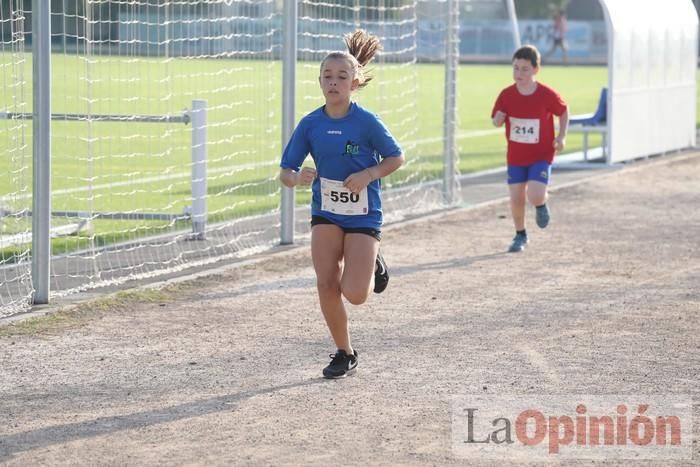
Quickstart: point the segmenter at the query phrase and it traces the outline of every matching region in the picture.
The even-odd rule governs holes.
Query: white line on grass
[[[109,189],[122,186],[130,186],[170,180],[187,178],[191,177],[191,172],[180,172],[172,174],[140,178],[131,180],[65,189],[51,191],[53,196],[96,190]],[[209,169],[207,174],[213,174],[248,170],[275,165],[279,163],[277,160],[264,162],[224,167],[216,169]],[[478,130],[462,132],[457,135],[457,139],[466,139],[490,135],[502,132],[502,129],[489,129],[487,130]],[[27,199],[32,197],[32,193],[12,196],[4,196],[0,197],[0,203],[5,203],[18,200]],[[415,140],[406,142],[407,145],[420,144],[428,144],[442,141],[443,137],[434,137]]]

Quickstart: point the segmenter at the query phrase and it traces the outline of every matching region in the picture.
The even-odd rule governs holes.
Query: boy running
[[[506,123],[507,155],[507,169],[511,208],[516,233],[508,252],[522,252],[528,240],[525,224],[525,211],[527,200],[536,207],[536,223],[541,228],[545,228],[550,220],[550,212],[547,203],[547,187],[550,179],[552,162],[556,151],[564,149],[569,119],[567,105],[557,91],[535,80],[535,76],[540,69],[540,53],[533,45],[526,45],[516,51],[512,58],[514,84],[502,90],[497,99],[492,111],[492,123],[498,127]],[[554,115],[559,118],[559,131],[555,138]]]

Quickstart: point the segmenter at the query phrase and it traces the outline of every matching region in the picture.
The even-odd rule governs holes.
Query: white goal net
[[[280,241],[280,187],[277,176],[281,152],[282,88],[282,2],[272,0],[238,1],[138,0],[67,0],[52,2],[51,33],[52,132],[51,145],[51,292],[52,297],[172,272],[268,249]],[[375,80],[357,95],[358,101],[381,116],[400,142],[407,156],[407,166],[384,181],[387,222],[440,207],[443,145],[442,80],[440,69],[423,72],[416,59],[421,12],[442,15],[445,3],[410,0],[349,0],[333,2],[298,0],[297,119],[323,103],[317,79],[320,61],[327,52],[343,48],[342,35],[360,27],[380,37],[384,50],[372,65]],[[31,216],[31,36],[24,2],[13,0],[0,13],[3,51],[0,71],[6,86],[0,107],[3,154],[0,182],[0,267],[0,317],[30,305],[32,291],[30,266]],[[296,200],[299,208],[308,204],[309,193],[300,190]],[[298,234],[308,232],[308,219],[298,215]]]
[[[0,317],[25,310],[29,306],[32,292],[30,248],[31,244],[32,170],[31,125],[25,119],[9,119],[0,123],[0,143],[2,150],[0,161]],[[31,113],[31,82],[32,76],[31,55],[27,53],[25,42],[25,13],[22,2],[3,2],[0,7],[0,75],[2,79],[1,107],[0,113]]]

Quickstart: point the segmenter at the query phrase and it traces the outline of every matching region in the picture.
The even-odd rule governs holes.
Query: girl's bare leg
[[[312,227],[311,242],[312,261],[317,277],[317,286],[321,310],[337,349],[345,350],[348,354],[352,354],[353,350],[351,345],[347,315],[341,296],[341,279],[343,268],[344,233],[340,227],[328,224],[320,224]]]
[[[341,289],[342,293],[351,304],[358,305],[364,303],[367,299],[372,289],[375,266],[375,261],[379,247],[379,241],[373,237],[365,234],[357,233],[353,233],[345,235],[344,252],[344,269],[341,281]]]

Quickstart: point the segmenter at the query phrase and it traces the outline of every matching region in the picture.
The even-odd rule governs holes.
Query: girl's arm
[[[403,154],[399,154],[398,156],[384,157],[378,165],[367,168],[359,172],[354,173],[345,179],[344,186],[351,190],[353,193],[358,193],[376,179],[385,177],[394,172],[403,165],[405,158]]]
[[[281,169],[279,177],[282,184],[291,188],[298,185],[307,186],[312,183],[316,176],[316,170],[311,167],[302,167],[299,172],[295,172],[294,170],[286,168]]]
[[[370,182],[380,178],[386,177],[395,171],[402,166],[405,161],[405,158],[403,154],[399,154],[401,155],[390,157],[385,157],[378,165],[365,169],[366,173],[367,171],[371,177]]]

